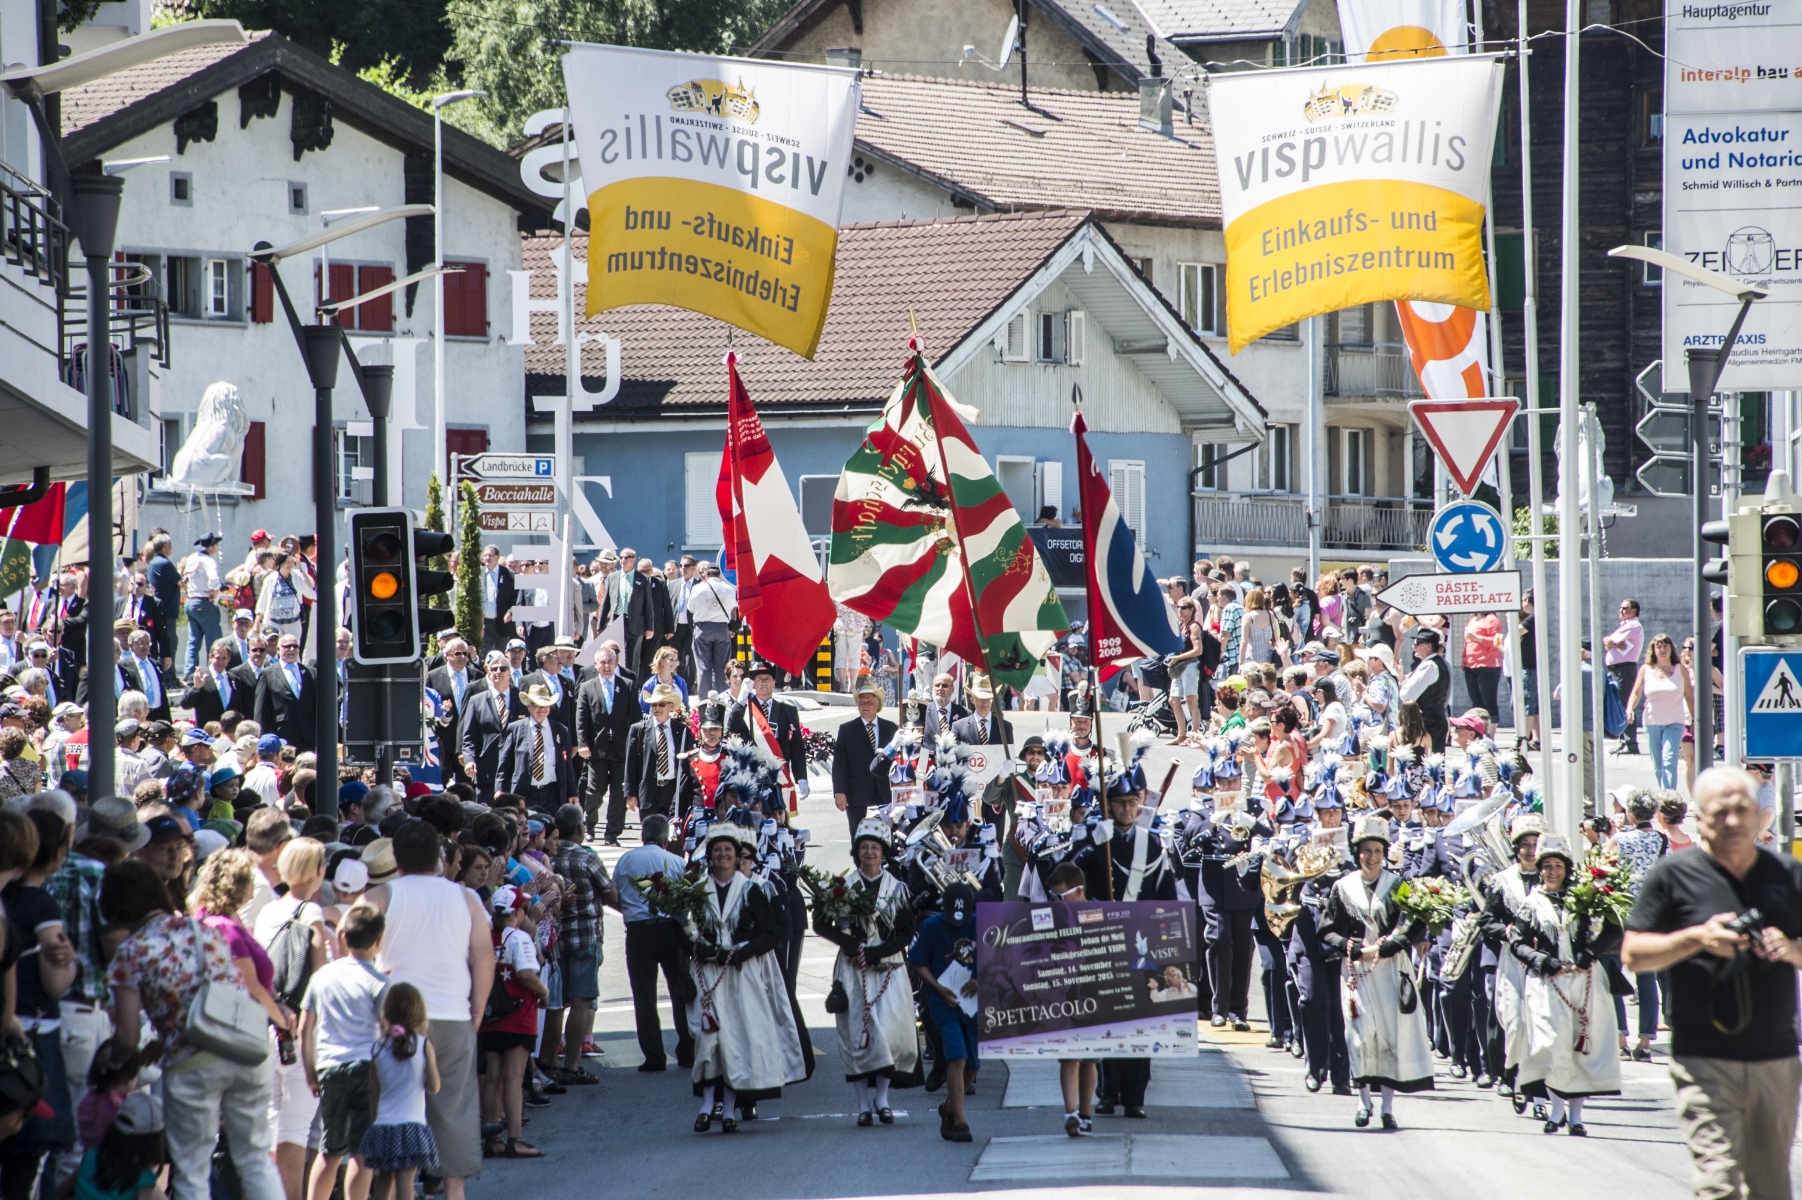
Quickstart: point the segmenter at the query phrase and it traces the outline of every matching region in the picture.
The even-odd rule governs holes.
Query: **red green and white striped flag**
[[[895,392],[841,473],[835,498],[828,582],[833,599],[910,637],[941,647],[986,668],[996,681],[1022,688],[1057,637],[1068,629],[1068,618],[1017,514],[963,423],[976,412],[951,398],[916,349]]]

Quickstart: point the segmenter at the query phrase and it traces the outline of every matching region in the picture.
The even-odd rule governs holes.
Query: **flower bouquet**
[[[632,880],[654,914],[677,920],[692,941],[695,936],[707,906],[709,882],[705,876],[660,871]]]
[[[1436,936],[1456,919],[1458,905],[1469,897],[1464,886],[1442,877],[1421,877],[1402,882],[1395,889],[1394,896],[1403,912],[1427,925],[1430,932]]]
[[[800,881],[809,893],[809,907],[817,915],[837,926],[846,926],[853,922],[865,923],[876,915],[876,893],[874,889],[854,887],[849,879],[849,870],[838,874],[832,874],[813,866],[802,864],[799,873]]]
[[[1632,906],[1631,887],[1632,881],[1631,868],[1617,854],[1598,849],[1591,852],[1577,872],[1569,888],[1568,913],[1580,921],[1592,918],[1624,928]]]

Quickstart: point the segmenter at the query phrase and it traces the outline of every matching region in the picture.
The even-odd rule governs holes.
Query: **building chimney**
[[[827,65],[848,68],[861,68],[861,47],[838,47],[827,49],[825,53]]]
[[[1146,130],[1169,136],[1173,134],[1173,99],[1170,79],[1162,77],[1148,77],[1140,80],[1140,108],[1139,125]]]

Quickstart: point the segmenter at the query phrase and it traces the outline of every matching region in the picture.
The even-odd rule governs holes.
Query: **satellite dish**
[[[1017,45],[1020,25],[1019,19],[1016,15],[1011,18],[1000,49],[997,56],[997,69],[1006,68]]]

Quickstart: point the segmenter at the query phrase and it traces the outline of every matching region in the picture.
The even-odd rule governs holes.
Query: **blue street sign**
[[[1767,648],[1742,648],[1740,656],[1744,699],[1744,759],[1756,761],[1778,759],[1802,759],[1802,650],[1782,650]]]
[[[1428,532],[1428,546],[1437,564],[1446,572],[1459,573],[1489,572],[1500,568],[1504,557],[1508,528],[1495,508],[1478,501],[1466,499],[1445,505],[1436,512]]]

